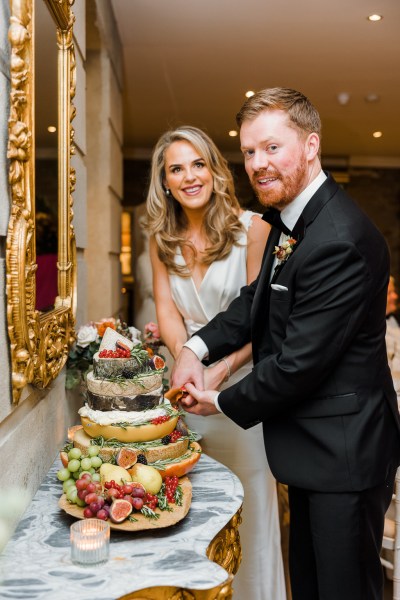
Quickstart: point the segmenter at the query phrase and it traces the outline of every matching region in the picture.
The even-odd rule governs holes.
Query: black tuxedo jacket
[[[272,472],[279,481],[304,488],[325,491],[358,491],[383,483],[390,468],[399,464],[400,428],[396,397],[387,361],[385,342],[385,312],[389,271],[389,258],[386,244],[382,236],[366,216],[329,175],[328,178],[307,204],[295,228],[298,239],[292,254],[270,279],[274,248],[281,233],[273,226],[268,240],[260,273],[256,281],[241,289],[240,296],[198,333],[209,348],[209,359],[213,362],[252,341],[254,365],[252,373],[219,395],[219,403],[224,413],[245,430],[261,420],[263,424],[266,453]]]

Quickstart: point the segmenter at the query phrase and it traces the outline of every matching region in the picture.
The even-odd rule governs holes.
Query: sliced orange
[[[163,479],[168,476],[170,477],[173,476],[182,477],[192,470],[201,457],[201,453],[202,451],[200,445],[196,442],[191,442],[189,449],[193,451],[190,456],[177,463],[168,464],[164,470],[160,470],[160,473]]]
[[[60,451],[60,457],[63,467],[67,467],[69,461],[67,452],[63,451]]]

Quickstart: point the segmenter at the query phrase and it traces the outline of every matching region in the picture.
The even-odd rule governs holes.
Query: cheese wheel
[[[144,454],[147,459],[149,464],[159,460],[173,459],[185,454],[189,445],[189,439],[180,439],[176,442],[165,445],[161,444],[158,446],[150,446],[146,449],[146,442],[141,443],[140,449],[131,446],[138,454]],[[81,425],[80,429],[76,430],[73,439],[73,445],[82,451],[83,456],[88,456],[88,449],[91,444],[91,438],[87,435]],[[120,448],[118,447],[107,446],[107,441],[100,450],[99,455],[104,462],[112,462],[112,458],[117,454]]]
[[[179,417],[178,415],[163,423],[155,424],[147,424],[136,426],[128,426],[124,428],[114,425],[99,425],[87,417],[81,416],[82,425],[86,433],[92,438],[102,436],[105,440],[113,438],[123,442],[141,442],[150,441],[161,438],[171,433],[175,428]]]
[[[121,381],[114,381],[103,379],[96,379],[92,370],[87,374],[86,381],[88,389],[93,393],[102,396],[133,396],[138,394],[142,394],[156,390],[162,385],[162,374],[152,372],[140,375],[140,377],[133,379],[124,379]]]
[[[94,410],[105,411],[112,411],[117,410],[130,412],[131,411],[143,411],[155,408],[159,405],[163,397],[162,388],[161,386],[158,390],[145,394],[140,394],[132,396],[107,396],[94,394],[89,390],[87,390],[87,403],[88,407]]]
[[[100,358],[98,351],[93,357],[93,372],[96,379],[114,379],[117,377],[132,378],[141,373],[148,373],[152,370],[149,365],[149,358],[147,352],[143,351],[147,356],[147,360],[139,361],[137,357],[133,356],[126,358]]]

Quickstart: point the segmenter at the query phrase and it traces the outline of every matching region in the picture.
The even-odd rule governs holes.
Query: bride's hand
[[[210,367],[204,369],[204,389],[209,390],[219,390],[220,387],[225,380],[227,375],[227,368],[223,360]]]

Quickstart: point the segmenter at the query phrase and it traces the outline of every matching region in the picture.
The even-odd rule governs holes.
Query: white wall
[[[87,207],[87,244],[85,254],[87,266],[87,311],[89,320],[98,320],[104,317],[118,316],[122,305],[121,287],[122,283],[119,255],[121,250],[121,200],[123,192],[122,117],[122,50],[110,3],[96,0],[90,3],[93,14],[87,17],[88,39],[86,70],[87,84],[87,138],[88,142],[87,163],[88,182]]]

